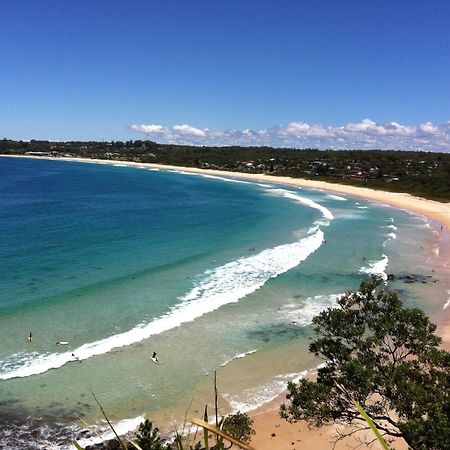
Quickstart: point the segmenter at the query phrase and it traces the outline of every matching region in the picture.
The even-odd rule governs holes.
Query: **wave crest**
[[[296,242],[277,246],[254,255],[236,260],[214,269],[206,271],[198,280],[190,291],[180,298],[180,303],[171,308],[168,313],[146,324],[141,324],[128,331],[105,338],[91,343],[87,343],[74,350],[62,353],[54,353],[30,358],[11,369],[0,373],[0,379],[7,379],[30,376],[43,373],[51,369],[59,368],[70,362],[83,360],[107,353],[116,348],[131,345],[194,320],[227,304],[236,302],[260,288],[270,279],[278,276],[297,266],[320,247],[324,239],[324,233],[317,226],[310,229],[307,236]]]

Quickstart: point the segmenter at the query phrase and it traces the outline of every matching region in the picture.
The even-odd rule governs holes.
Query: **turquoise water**
[[[30,428],[39,430],[41,440],[64,447],[69,435],[77,434],[81,426],[75,417],[80,416],[89,424],[97,423],[100,415],[89,391],[94,390],[115,423],[121,422],[124,429],[133,427],[144,415],[168,425],[179,423],[189,405],[198,409],[211,400],[211,374],[218,368],[222,410],[248,409],[268,400],[301,372],[319,364],[307,353],[312,316],[335,303],[336,295],[357,287],[365,275],[413,270],[430,277],[433,261],[423,262],[436,240],[426,219],[365,201],[264,182],[252,183],[232,179],[112,165],[0,157],[0,336],[0,412],[9,448],[26,448],[17,441],[17,425],[24,440]],[[420,287],[400,286],[408,302],[419,303],[430,283]],[[157,350],[161,364],[156,366],[149,360],[152,352]],[[439,307],[441,298],[426,304],[430,311]],[[31,330],[33,342],[26,339]]]

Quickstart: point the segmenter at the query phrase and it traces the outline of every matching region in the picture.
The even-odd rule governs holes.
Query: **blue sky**
[[[440,1],[303,1],[225,0],[185,1],[0,0],[0,139],[107,140],[150,139],[162,142],[226,145],[230,144],[333,148],[422,148],[428,150],[450,151],[450,1]]]

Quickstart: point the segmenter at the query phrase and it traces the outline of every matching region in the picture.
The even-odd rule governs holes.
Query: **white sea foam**
[[[312,208],[320,211],[325,219],[332,220],[334,217],[331,211],[327,208],[310,199],[301,196],[290,190],[282,189],[276,188],[278,189],[273,189],[266,191],[267,193],[282,196],[282,197],[291,199],[299,203]]]
[[[349,199],[336,195],[332,194],[328,194],[327,197],[334,200],[342,201],[346,201]]]
[[[241,412],[246,412],[254,410],[266,403],[267,403],[274,399],[285,390],[289,381],[296,383],[307,375],[308,371],[306,370],[302,372],[279,375],[274,379],[262,385],[248,389],[237,397],[226,394],[223,396],[231,406],[233,413],[240,411]]]
[[[118,167],[128,167],[128,165],[124,164],[113,164],[113,166]]]
[[[254,184],[251,182],[240,180],[238,180],[233,178],[229,178],[218,176],[206,174],[201,174],[201,175],[203,178],[214,179],[229,182],[244,184]]]
[[[444,310],[448,308],[450,305],[450,296],[447,301],[444,305],[442,309]],[[447,290],[447,294],[450,295],[450,290]]]
[[[383,280],[387,280],[387,276],[386,272],[388,264],[388,257],[383,254],[382,260],[369,261],[367,266],[361,268],[359,272],[364,273],[368,275],[376,275],[380,276]]]
[[[2,371],[0,375],[0,379],[9,379],[19,377],[25,377],[46,372],[51,369],[59,368],[69,362],[86,359],[109,352],[115,348],[126,346],[139,342],[153,335],[159,334],[194,320],[227,304],[236,302],[260,288],[269,280],[297,266],[320,247],[324,239],[324,235],[317,225],[310,229],[307,236],[296,242],[282,245],[266,250],[254,255],[236,260],[214,269],[206,271],[194,281],[194,286],[190,291],[180,298],[180,302],[176,305],[166,314],[146,324],[141,324],[126,332],[118,334],[93,342],[84,344],[76,349],[62,353],[55,353],[34,357],[10,370]]]
[[[368,209],[368,206],[357,206],[358,209],[362,209],[363,210]]]
[[[224,177],[215,175],[200,173],[202,172],[194,172],[179,170],[166,170],[166,172],[175,173],[185,175],[195,176],[203,178],[218,180],[226,182],[238,183],[243,184],[255,184],[252,182],[246,181],[233,178]],[[268,185],[264,186],[260,185],[258,186],[265,187],[272,187]]]
[[[382,243],[383,247],[387,247],[386,246],[390,240],[396,239],[397,237],[396,233],[392,232],[391,232],[386,235],[387,239]],[[391,224],[392,225],[388,225],[384,228],[388,228],[393,230],[397,230],[397,228],[396,226]]]
[[[195,176],[200,176],[201,174],[194,172],[185,171],[181,170],[171,170],[167,169],[166,171],[171,173],[175,173],[179,174]]]
[[[308,299],[288,303],[280,308],[280,315],[286,320],[296,325],[302,326],[306,326],[312,323],[313,318],[329,307],[337,307],[337,299],[343,294],[332,294],[330,295],[319,295],[306,298]]]
[[[78,444],[83,448],[90,445],[98,444],[105,441],[115,438],[115,434],[106,423],[105,426],[101,427],[96,432],[97,436],[93,437],[86,438],[82,438],[77,440]],[[139,416],[137,417],[123,420],[113,424],[114,429],[119,436],[122,436],[132,431],[136,430],[140,423],[145,421],[145,416]],[[66,447],[73,449],[72,445]]]
[[[221,364],[221,367],[223,367],[230,363],[231,362],[237,359],[241,359],[244,358],[249,355],[257,352],[257,349],[255,349],[247,352],[241,353],[236,355],[232,358],[228,360]]]

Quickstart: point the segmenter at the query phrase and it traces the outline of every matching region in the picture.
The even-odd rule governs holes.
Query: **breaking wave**
[[[327,197],[334,200],[342,201],[346,201],[349,199],[333,194],[328,194]]]
[[[231,362],[237,359],[241,359],[246,357],[246,356],[257,352],[257,349],[256,349],[235,355],[234,357],[228,360],[221,364],[221,367],[223,367],[230,363]]]
[[[299,195],[292,191],[284,189],[280,189],[271,189],[265,192],[270,194],[274,194],[286,198],[293,200],[296,202],[314,209],[318,210],[322,213],[323,217],[329,221],[333,219],[334,217],[331,211],[327,208],[308,198]]]
[[[316,316],[326,309],[332,307],[337,307],[337,299],[343,294],[333,294],[329,295],[317,295],[298,302],[290,302],[280,308],[280,313],[284,319],[295,325],[302,326],[306,326],[311,324],[314,317]]]
[[[194,287],[179,299],[179,303],[170,309],[168,313],[146,324],[140,324],[126,332],[118,334],[93,342],[85,344],[71,351],[34,356],[12,367],[0,366],[0,379],[8,379],[39,374],[77,360],[85,360],[94,356],[105,354],[116,348],[131,345],[194,320],[227,304],[236,302],[260,288],[270,279],[278,276],[297,266],[320,247],[324,239],[324,235],[318,225],[309,230],[307,236],[296,242],[277,246],[248,257],[243,257],[211,270],[208,270],[194,280]]]
[[[371,275],[375,275],[380,276],[383,280],[387,281],[387,276],[386,272],[389,260],[387,256],[383,254],[382,259],[378,260],[369,261],[368,264],[360,269],[359,272],[364,274]]]
[[[222,395],[229,404],[233,412],[248,412],[254,410],[263,405],[273,400],[285,390],[289,381],[296,383],[307,375],[308,369],[299,373],[292,373],[280,375],[264,384],[248,389],[238,397],[227,394]]]

